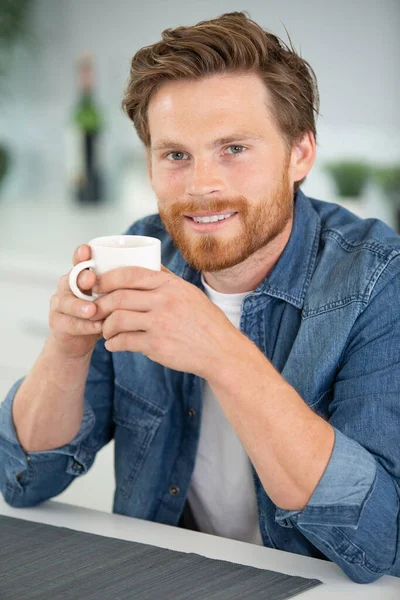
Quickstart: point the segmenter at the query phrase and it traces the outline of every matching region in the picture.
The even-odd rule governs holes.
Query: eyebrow
[[[213,149],[221,145],[225,145],[236,141],[255,140],[261,141],[263,138],[252,133],[244,132],[239,132],[234,134],[216,139],[206,146],[208,150],[209,149]],[[155,143],[151,150],[152,152],[174,148],[184,149],[184,144],[179,142],[168,139],[164,139],[159,141]]]

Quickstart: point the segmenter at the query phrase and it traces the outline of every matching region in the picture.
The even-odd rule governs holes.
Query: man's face
[[[289,175],[290,155],[267,107],[267,92],[261,80],[254,74],[236,75],[219,75],[195,81],[166,82],[151,99],[148,112],[151,146],[147,154],[151,185],[157,197],[160,216],[169,234],[187,262],[198,271],[213,272],[233,267],[268,245],[283,229],[293,217],[293,183]],[[234,215],[226,219],[207,223],[196,223],[193,218],[204,213]]]

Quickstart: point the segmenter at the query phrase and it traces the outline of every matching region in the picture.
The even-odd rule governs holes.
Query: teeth
[[[201,217],[193,217],[193,220],[198,223],[203,223],[214,222],[225,219],[231,217],[231,216],[236,213],[229,213],[231,214],[221,215],[217,215]]]

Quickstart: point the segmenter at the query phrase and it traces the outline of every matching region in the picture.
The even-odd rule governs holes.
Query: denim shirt
[[[300,511],[281,510],[270,500],[252,466],[261,535],[265,546],[336,562],[353,581],[370,582],[385,574],[400,576],[399,500],[400,492],[400,237],[378,219],[362,220],[338,205],[311,199],[298,190],[295,197],[294,223],[289,241],[271,273],[243,300],[240,330],[251,339],[309,407],[333,426],[335,434],[334,448],[327,467],[307,505]],[[85,407],[81,428],[71,443],[51,451],[26,453],[18,442],[11,415],[13,399],[23,379],[16,382],[0,407],[0,488],[6,501],[14,507],[32,506],[57,495],[91,467],[97,451],[114,438],[116,487],[113,512],[176,526],[180,524],[196,458],[202,411],[202,380],[198,376],[166,368],[140,353],[109,353],[100,339],[93,353],[85,390]],[[162,262],[168,269],[203,290],[199,273],[191,268],[173,244],[157,213],[133,223],[126,233],[158,237],[162,243]]]

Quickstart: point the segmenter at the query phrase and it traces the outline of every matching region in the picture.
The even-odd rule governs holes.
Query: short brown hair
[[[147,114],[150,99],[163,83],[174,80],[192,80],[223,73],[254,73],[260,75],[268,90],[272,103],[270,110],[289,150],[295,141],[310,131],[316,136],[315,114],[319,112],[319,96],[315,73],[309,64],[297,54],[290,40],[290,48],[275,35],[264,30],[243,11],[226,13],[217,18],[186,27],[180,26],[174,29],[167,29],[162,32],[162,40],[152,45],[141,48],[132,58],[129,79],[122,102],[122,108],[133,123],[139,137],[148,149],[151,144]],[[304,180],[295,183],[295,192]]]

